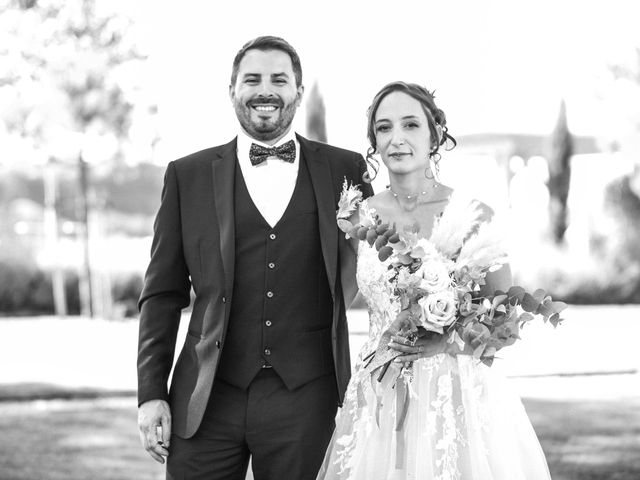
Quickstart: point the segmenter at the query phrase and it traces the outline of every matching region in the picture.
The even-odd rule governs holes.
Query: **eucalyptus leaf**
[[[541,289],[536,289],[538,290],[535,290],[532,296],[539,302],[543,302],[543,301],[545,298],[546,294],[545,290]]]
[[[513,286],[511,287],[510,287],[507,293],[510,298],[517,298],[519,302],[521,302],[526,292],[525,291],[522,287],[517,286]]]
[[[482,363],[483,363],[489,367],[491,367],[494,360],[494,357],[484,357],[481,359]]]
[[[538,307],[536,312],[546,318],[548,318],[555,313],[549,304],[541,303]]]
[[[413,262],[413,258],[408,255],[404,254],[399,254],[397,259],[405,265],[411,265]]]
[[[521,304],[523,309],[528,312],[536,312],[537,309],[540,304],[531,294],[527,293],[525,293],[522,299],[522,303]]]
[[[560,301],[555,301],[553,302],[552,303],[552,307],[555,312],[559,313],[566,309],[569,306],[565,303]]]
[[[507,300],[508,298],[509,297],[505,294],[501,294],[503,295],[497,295],[493,298],[492,303],[493,307],[495,307],[501,304]]]
[[[527,312],[523,312],[518,318],[518,321],[521,322],[528,322],[534,319],[535,317],[531,313]]]
[[[488,346],[485,350],[483,354],[486,357],[494,357],[494,356],[497,351],[498,350],[494,347],[490,347]]]

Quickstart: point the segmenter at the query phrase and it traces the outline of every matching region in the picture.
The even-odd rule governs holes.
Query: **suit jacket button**
[[[264,351],[264,354],[268,356],[271,355],[271,350],[268,348],[267,347]]]
[[[223,296],[222,299],[222,303],[226,303],[226,297]]]
[[[216,342],[216,346],[219,350],[221,347],[221,342],[222,341],[218,340]]]

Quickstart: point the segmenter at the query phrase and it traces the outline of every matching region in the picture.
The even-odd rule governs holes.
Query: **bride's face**
[[[431,141],[428,121],[420,102],[409,95],[402,92],[392,92],[382,100],[376,112],[375,119],[375,126],[377,150],[389,171],[398,174],[405,174],[417,171],[422,175],[429,162],[429,154]]]

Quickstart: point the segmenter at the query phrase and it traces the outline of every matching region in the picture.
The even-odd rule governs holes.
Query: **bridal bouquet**
[[[554,301],[542,288],[531,293],[517,286],[490,294],[481,294],[487,273],[500,269],[507,259],[497,229],[492,223],[481,222],[482,212],[477,204],[453,195],[443,214],[435,222],[431,236],[427,239],[419,237],[417,229],[408,229],[398,232],[394,226],[382,222],[377,216],[363,219],[356,226],[349,220],[363,198],[357,188],[345,182],[337,213],[338,226],[346,235],[364,241],[377,250],[379,261],[389,263],[390,281],[401,306],[401,312],[383,335],[378,348],[367,357],[367,369],[372,373],[380,369],[377,380],[381,381],[391,361],[402,353],[387,347],[392,334],[404,335],[411,343],[424,334],[444,335],[449,344],[457,344],[460,350],[472,351],[474,357],[490,366],[498,350],[515,343],[524,325],[537,317],[556,326],[562,321],[560,314],[566,307],[566,303]]]

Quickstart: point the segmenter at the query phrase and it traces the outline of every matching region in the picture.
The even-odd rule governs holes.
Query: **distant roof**
[[[507,155],[512,156],[516,155],[526,158],[539,155],[542,156],[547,156],[549,151],[551,135],[522,134],[514,133],[480,133],[455,136],[458,143],[456,150],[467,152],[482,153],[491,153],[500,151]],[[574,147],[574,154],[583,154],[598,153],[602,151],[597,142],[596,137],[573,135]]]

